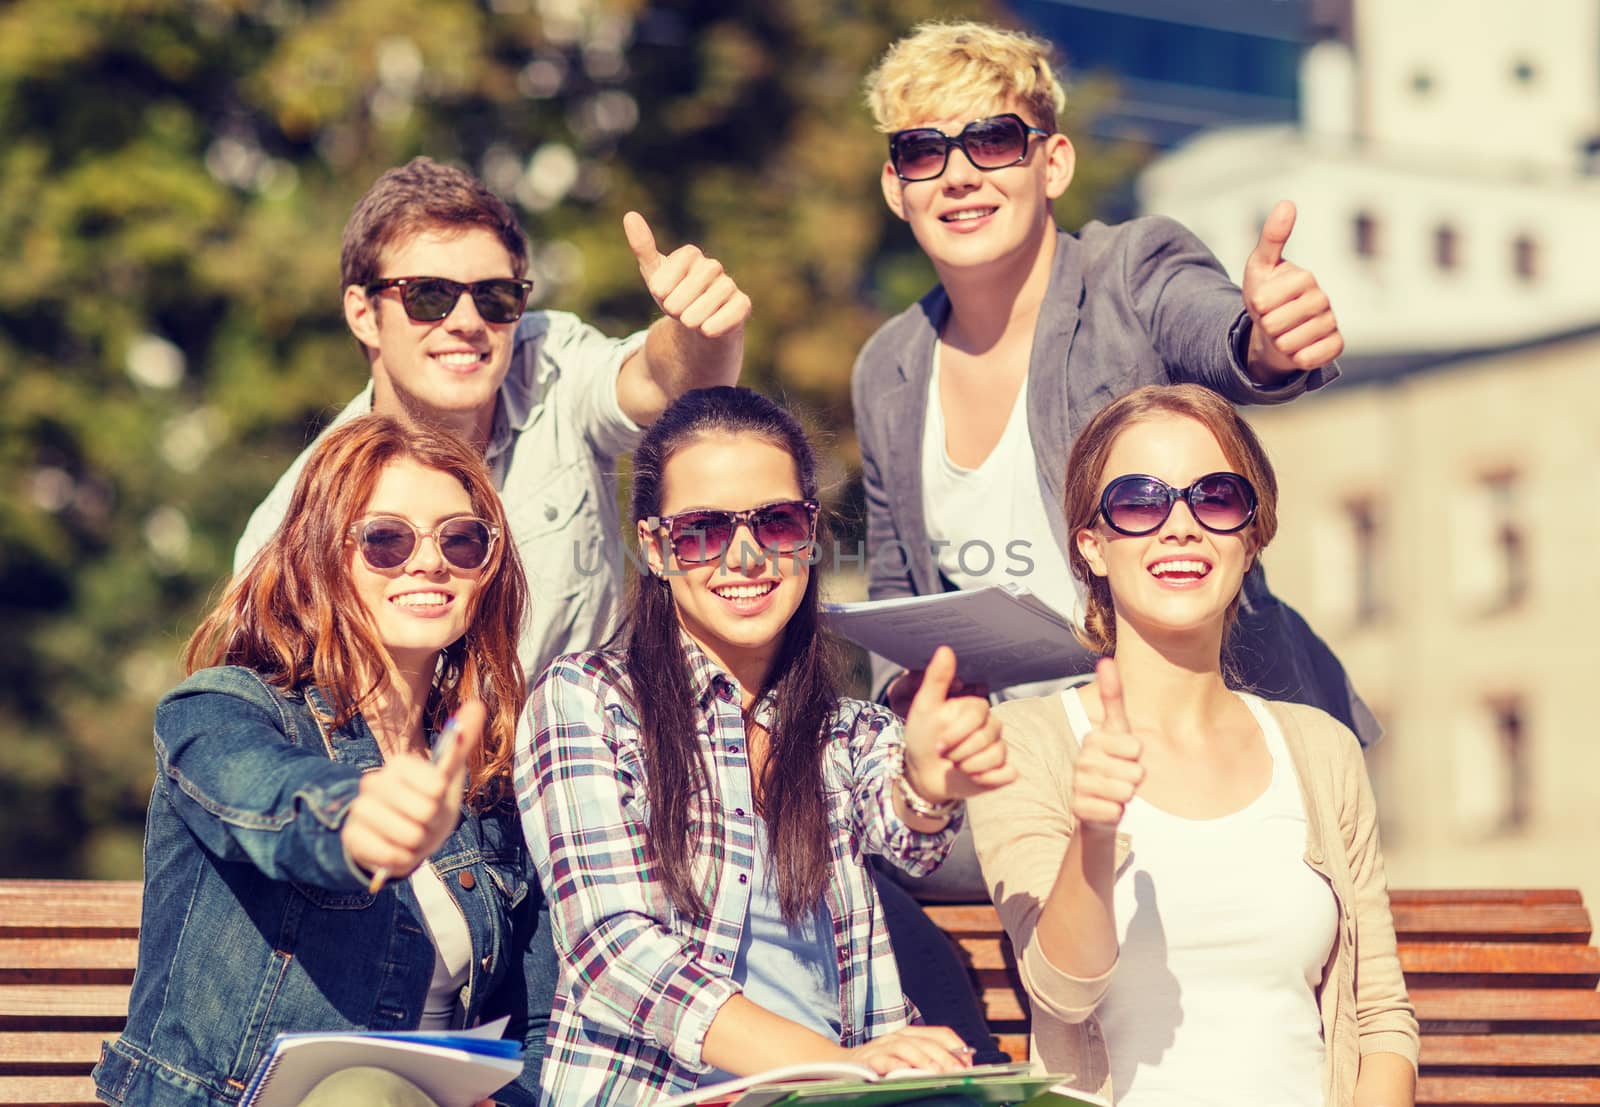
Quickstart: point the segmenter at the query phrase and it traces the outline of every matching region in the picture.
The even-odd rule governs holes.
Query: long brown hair
[[[1107,405],[1092,418],[1072,446],[1067,463],[1064,506],[1068,529],[1068,552],[1071,571],[1087,588],[1084,624],[1076,634],[1087,648],[1108,655],[1116,651],[1116,620],[1109,582],[1092,572],[1075,539],[1079,531],[1095,525],[1107,457],[1121,433],[1131,425],[1161,415],[1188,417],[1209,429],[1231,466],[1255,488],[1258,501],[1255,517],[1243,534],[1251,539],[1256,556],[1269,544],[1277,530],[1277,486],[1274,470],[1257,435],[1224,397],[1198,384],[1185,383],[1174,385],[1148,385],[1129,392]],[[1240,598],[1236,594],[1225,615],[1224,642],[1236,616]]]
[[[624,644],[633,705],[640,716],[643,749],[648,767],[649,847],[675,907],[694,918],[705,914],[707,904],[693,880],[693,862],[703,851],[696,825],[714,828],[722,813],[707,802],[709,783],[697,733],[690,673],[671,590],[647,571],[643,558],[630,590],[629,613],[616,639]],[[800,604],[786,626],[778,654],[757,697],[776,691],[775,718],[765,770],[755,783],[758,807],[767,824],[781,912],[792,924],[819,901],[825,889],[831,855],[822,765],[826,725],[838,705],[835,645],[820,629],[819,564],[812,564]],[[818,491],[814,456],[802,427],[785,409],[751,389],[726,386],[688,391],[652,425],[633,456],[632,517],[637,521],[660,515],[664,468],[675,454],[708,434],[748,436],[782,449],[793,459],[802,496],[814,499]]]
[[[469,766],[468,801],[478,810],[509,795],[516,723],[526,695],[517,649],[528,591],[500,500],[479,453],[447,431],[407,426],[388,416],[372,415],[354,419],[329,432],[315,448],[298,479],[281,526],[232,583],[189,640],[184,659],[187,673],[210,665],[237,665],[256,670],[270,685],[291,693],[313,684],[330,703],[333,727],[345,725],[389,681],[392,665],[349,575],[349,529],[368,505],[384,468],[402,458],[454,476],[469,493],[474,513],[500,529],[501,536],[481,572],[463,636],[443,650],[423,724],[435,730],[467,699],[482,699],[488,713],[483,739]]]

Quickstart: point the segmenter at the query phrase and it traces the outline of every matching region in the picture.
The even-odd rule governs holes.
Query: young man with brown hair
[[[692,388],[737,382],[750,301],[721,265],[690,244],[663,256],[643,216],[628,212],[623,227],[645,283],[663,314],[648,329],[622,339],[608,338],[570,312],[527,310],[528,240],[507,204],[463,170],[420,157],[384,173],[358,202],[345,229],[341,261],[345,320],[367,356],[373,381],[329,425],[373,411],[453,431],[482,449],[503,500],[534,599],[519,651],[530,680],[558,653],[594,647],[609,633],[619,597],[621,556],[614,482],[615,462],[678,394]],[[236,550],[235,570],[241,569],[274,531],[312,445],[293,463],[252,516]]]

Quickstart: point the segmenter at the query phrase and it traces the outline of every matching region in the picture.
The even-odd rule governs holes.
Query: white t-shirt
[[[1121,953],[1107,992],[1096,1011],[1109,1053],[1112,1087],[1118,1107],[1196,1107],[1267,1103],[1277,1107],[1321,1107],[1325,1045],[1316,992],[1336,937],[1337,907],[1329,884],[1304,861],[1307,824],[1298,778],[1276,721],[1258,697],[1239,694],[1262,730],[1273,764],[1271,780],[1261,795],[1239,810],[1215,819],[1190,819],[1167,813],[1137,796],[1127,805],[1119,830],[1129,835],[1132,849],[1116,876],[1113,904]],[[1072,728],[1081,743],[1091,726],[1075,688],[1060,693]]]
[[[472,953],[470,936],[464,915],[430,863],[424,863],[411,874],[410,883],[421,909],[423,922],[435,949],[434,969],[419,1029],[433,1030],[454,1028],[459,994],[466,982]]]
[[[935,344],[922,451],[923,507],[929,541],[935,544],[935,560],[943,575],[962,590],[1009,583],[1023,584],[1054,609],[1080,622],[1083,602],[1068,565],[1066,525],[1061,505],[1047,505],[1047,492],[1037,464],[1026,412],[1027,382],[1022,383],[1001,439],[977,468],[966,469],[952,461],[947,448],[946,425],[939,396],[941,346]]]

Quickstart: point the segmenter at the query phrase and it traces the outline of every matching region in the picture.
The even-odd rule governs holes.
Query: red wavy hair
[[[527,585],[500,500],[480,454],[456,436],[440,430],[406,426],[391,417],[374,415],[354,419],[334,429],[318,444],[298,478],[282,525],[228,588],[191,637],[183,658],[188,672],[222,663],[250,668],[287,693],[315,685],[333,708],[332,726],[342,726],[363,708],[390,678],[392,666],[365,607],[355,592],[348,568],[348,527],[363,514],[385,467],[402,458],[456,477],[468,492],[474,513],[499,528],[502,536],[482,570],[463,636],[444,650],[423,722],[436,731],[464,700],[481,699],[488,712],[483,740],[468,766],[468,803],[481,810],[509,796],[516,727],[526,694],[517,648],[528,598]]]

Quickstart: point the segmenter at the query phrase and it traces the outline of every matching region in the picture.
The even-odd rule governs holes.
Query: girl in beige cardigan
[[[1398,963],[1370,788],[1355,738],[1318,709],[1240,694],[1225,681],[1223,649],[1244,574],[1276,531],[1276,484],[1260,442],[1226,402],[1202,387],[1142,387],[1107,406],[1084,429],[1069,457],[1066,502],[1072,571],[1088,586],[1085,641],[1104,655],[1095,685],[999,707],[1018,783],[969,802],[971,823],[986,882],[1018,955],[1021,976],[1032,1001],[1033,1057],[1045,1070],[1074,1072],[1076,1084],[1128,1104],[1283,1102],[1409,1107],[1414,1099],[1418,1034]]]

